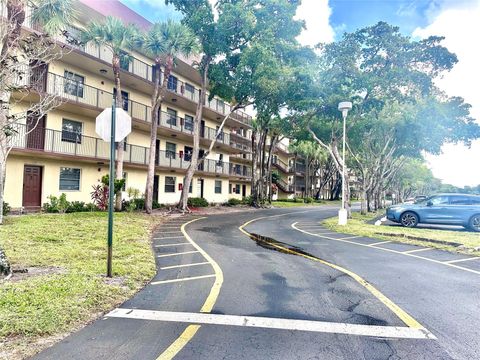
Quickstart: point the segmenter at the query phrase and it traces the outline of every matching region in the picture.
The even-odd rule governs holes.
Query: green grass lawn
[[[290,201],[285,201],[279,200],[277,201],[272,201],[272,206],[275,207],[282,208],[299,207],[308,206],[329,205],[337,205],[341,203],[338,201],[324,201],[326,200],[315,201],[311,203],[296,202]]]
[[[161,219],[141,214],[123,213],[115,214],[114,221],[113,258],[113,280],[105,278],[106,266],[106,245],[107,213],[75,213],[61,215],[45,214],[7,217],[4,225],[0,226],[0,245],[5,251],[13,268],[31,268],[50,272],[46,274],[20,279],[20,274],[0,284],[0,358],[21,358],[31,354],[35,349],[34,342],[48,343],[48,339],[73,330],[130,297],[148,281],[155,274],[155,265],[150,243],[150,229]]]
[[[359,213],[354,213],[346,226],[339,226],[337,217],[328,219],[323,222],[326,227],[335,231],[356,235],[376,238],[414,244],[427,247],[432,247],[449,251],[466,253],[480,256],[480,251],[474,249],[480,247],[480,234],[471,232],[461,231],[438,230],[417,228],[407,228],[396,226],[377,226],[368,224],[365,222],[372,219],[381,214],[374,214],[362,215]],[[457,247],[450,245],[410,239],[403,236],[409,236],[440,241],[453,242],[463,244],[463,246]]]

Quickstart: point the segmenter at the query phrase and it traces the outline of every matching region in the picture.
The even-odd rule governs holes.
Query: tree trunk
[[[163,75],[163,82],[160,86],[160,75],[161,71],[160,64],[160,58],[156,58],[155,69],[155,85],[154,92],[152,96],[152,110],[151,117],[152,121],[151,126],[149,155],[148,164],[145,197],[145,209],[148,214],[151,214],[153,209],[153,188],[155,172],[155,162],[157,150],[156,148],[157,138],[157,133],[159,118],[161,115],[161,106],[167,90],[168,79],[173,67],[173,57],[167,57],[166,62],[165,71]]]
[[[189,188],[198,165],[199,152],[200,148],[200,126],[203,115],[203,109],[206,98],[206,91],[208,71],[211,59],[205,56],[202,60],[203,64],[201,84],[201,89],[198,103],[196,109],[196,113],[193,126],[193,151],[190,164],[187,169],[185,177],[184,176],[183,186],[178,207],[182,211],[188,211],[188,198]]]
[[[112,61],[112,68],[114,75],[114,80],[116,91],[116,108],[123,108],[123,101],[121,93],[120,70],[120,58],[114,54]],[[125,141],[124,139],[117,143],[116,165],[116,169],[115,178],[122,181],[123,177],[124,146]],[[119,189],[116,194],[115,209],[117,211],[122,211],[122,189]]]

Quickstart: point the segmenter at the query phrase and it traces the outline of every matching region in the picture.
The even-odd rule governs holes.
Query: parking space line
[[[169,239],[182,238],[185,236],[170,236],[168,237],[155,237],[152,239],[156,240]]]
[[[414,254],[406,253],[399,251],[383,247],[374,246],[353,241],[349,240],[345,240],[340,238],[336,238],[324,236],[306,231],[297,227],[296,226],[296,222],[290,226],[294,229],[301,232],[309,235],[314,236],[328,240],[338,241],[365,247],[373,248],[378,250],[385,251],[412,257],[423,260],[443,265],[458,269],[464,271],[476,274],[476,275],[480,275],[480,271],[478,271],[468,268],[457,265],[453,263],[449,263],[444,261],[441,261],[426,257],[424,257]]]
[[[259,328],[326,333],[373,337],[401,339],[426,339],[433,340],[437,338],[425,329],[419,329],[406,327],[369,325],[293,319],[260,317],[251,316],[199,313],[161,311],[118,308],[107,314],[106,317],[122,318],[144,320],[217,325],[247,327],[255,327]]]
[[[182,242],[184,243],[175,243],[165,244],[155,245],[155,247],[167,247],[172,246],[187,245],[191,245],[191,244],[187,242]]]
[[[180,282],[196,280],[214,277],[217,275],[213,274],[208,274],[210,275],[205,275],[192,277],[180,278],[175,279],[152,282],[151,281],[151,285],[156,285],[163,284]]]
[[[347,239],[351,239],[358,238],[361,236],[350,236],[348,237],[338,238],[343,240]]]
[[[199,251],[187,251],[185,252],[173,253],[167,254],[157,255],[158,258],[168,257],[175,256],[184,255],[186,254],[199,253]]]
[[[407,254],[419,252],[431,250],[433,250],[433,248],[420,248],[422,249],[417,249],[405,251],[401,252],[404,254]]]
[[[480,257],[469,257],[471,258],[466,258],[462,259],[454,260],[444,262],[444,263],[449,264],[455,263],[468,261],[475,260],[479,260],[480,258]]]
[[[168,266],[159,268],[162,270],[172,269],[177,268],[189,267],[194,266],[198,266],[202,265],[211,264],[208,262],[198,262],[200,263],[183,264]]]
[[[374,246],[380,245],[383,244],[390,243],[393,241],[381,241],[383,242],[378,242],[371,244],[367,245],[371,247]]]

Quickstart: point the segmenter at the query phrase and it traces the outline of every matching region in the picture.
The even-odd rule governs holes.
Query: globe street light
[[[345,204],[345,175],[346,167],[345,158],[346,136],[346,120],[348,111],[352,109],[352,102],[340,102],[338,106],[338,110],[341,111],[343,119],[343,155],[342,178],[342,205],[338,215],[338,225],[347,225],[347,219],[348,215]]]

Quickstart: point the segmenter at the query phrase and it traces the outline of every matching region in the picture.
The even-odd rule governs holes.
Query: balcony
[[[111,66],[113,54],[109,48],[97,45],[93,43],[81,44],[75,44],[71,42],[67,42],[64,36],[56,36],[56,40],[70,46],[74,51],[83,53],[87,55],[103,62]],[[154,70],[153,66],[131,55],[129,63],[122,63],[121,67],[123,71],[147,82],[151,86],[153,86],[154,75]],[[172,93],[180,95],[186,99],[196,104],[199,102],[200,94],[200,90],[191,84],[177,80],[174,82],[169,82],[167,89]],[[221,115],[227,115],[231,110],[231,105],[216,97],[208,102],[208,92],[205,107]],[[252,126],[252,117],[244,112],[238,110],[230,115],[230,118],[248,126]],[[41,31],[41,27],[37,24],[31,22],[30,7],[27,7],[27,16],[24,23],[25,27],[32,29],[36,31]],[[71,26],[68,30],[71,37],[75,38],[79,38],[80,30]],[[163,80],[162,74],[159,74],[161,80]]]
[[[286,193],[293,193],[294,191],[294,186],[286,183],[284,180],[280,179],[279,179],[275,181],[275,183],[279,188],[282,191]]]
[[[252,175],[252,171],[251,167],[248,166],[230,163],[229,166],[229,172],[231,176],[236,176],[245,178],[250,179]]]
[[[25,125],[18,124],[16,130],[15,135],[9,137],[9,144],[14,150],[23,152],[44,154],[57,159],[59,155],[67,157],[71,157],[75,160],[109,161],[110,144],[101,139],[74,133],[42,128],[38,127],[28,131]],[[178,153],[166,151],[157,151],[155,162],[158,168],[186,170],[191,162],[188,154]],[[222,176],[251,176],[249,169],[241,174],[237,173],[234,164],[210,159],[205,159],[203,163],[198,166],[198,171],[204,173]],[[124,148],[125,150],[124,159],[125,163],[132,165],[146,166],[148,164],[149,152],[149,148],[126,143]]]
[[[78,105],[94,110],[93,116],[102,111],[106,108],[112,106],[113,93],[87,85],[71,79],[52,73],[48,73],[46,81],[43,79],[32,79],[32,74],[23,77],[17,83],[20,85],[28,86],[30,82],[34,84],[34,90],[52,95],[58,95],[63,103]],[[188,122],[183,118],[178,117],[162,111],[159,118],[159,128],[167,129],[177,134],[184,135],[185,140],[189,140],[193,135],[193,124]],[[124,101],[123,107],[133,119],[139,121],[147,123],[151,123],[151,107],[128,99]],[[248,152],[251,148],[247,145],[238,143],[230,139],[230,134],[226,133],[221,133],[216,139],[216,143],[227,148],[231,147]],[[216,129],[206,126],[202,126],[200,132],[201,139],[203,144],[208,146],[210,142],[216,137]]]
[[[305,164],[301,164],[297,163],[295,165],[295,173],[296,171],[297,175],[304,176],[306,169],[306,168]]]
[[[288,146],[282,143],[277,143],[275,149],[276,151],[280,151],[286,154],[291,156],[292,155],[289,151]]]

